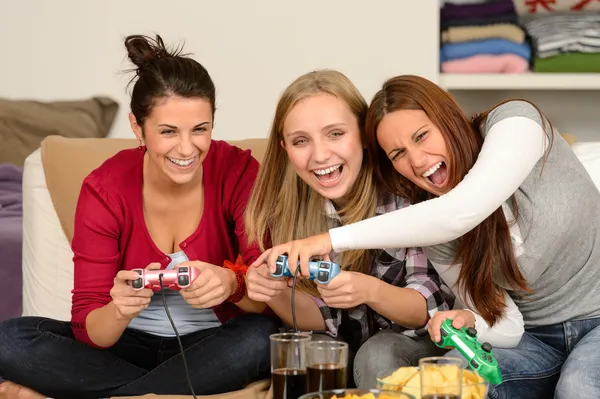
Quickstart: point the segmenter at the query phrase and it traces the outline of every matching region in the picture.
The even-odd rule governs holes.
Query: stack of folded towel
[[[549,14],[539,15],[524,23],[525,28],[533,40],[535,51],[533,66],[534,72],[576,72],[580,73],[595,72],[600,72],[600,13],[594,12],[573,12],[562,14]]]
[[[519,24],[517,14],[512,0],[445,0],[441,10],[441,38],[440,59],[442,72],[449,73],[522,73],[528,71],[531,58],[531,48],[524,31]]]

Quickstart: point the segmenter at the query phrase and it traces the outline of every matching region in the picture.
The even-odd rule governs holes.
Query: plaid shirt
[[[432,265],[427,259],[421,248],[391,248],[374,250],[375,261],[369,274],[391,285],[417,290],[425,298],[429,315],[433,316],[437,311],[443,311],[451,309],[454,303],[454,297],[449,288],[445,286]],[[415,337],[415,330],[405,328],[377,313],[365,304],[349,309],[329,308],[322,299],[317,297],[311,297],[319,306],[329,334],[335,337],[340,335],[352,346],[358,347],[377,331],[390,328],[409,336]],[[376,214],[380,215],[400,209],[409,205],[408,200],[397,196],[389,196],[376,208]],[[336,226],[342,225],[332,202],[326,201],[326,213],[333,221]],[[332,254],[331,258],[334,262],[337,254]]]

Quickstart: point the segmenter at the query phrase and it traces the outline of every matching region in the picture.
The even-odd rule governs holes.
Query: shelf
[[[440,73],[439,84],[447,90],[600,90],[600,73],[531,73],[509,74],[450,74]]]

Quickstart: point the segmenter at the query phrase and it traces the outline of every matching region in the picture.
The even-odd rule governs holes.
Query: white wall
[[[218,86],[215,137],[229,139],[267,136],[277,98],[286,85],[301,74],[317,68],[336,68],[348,75],[369,101],[384,79],[403,72],[419,74],[435,81],[438,75],[438,5],[436,0],[407,1],[403,0],[219,0],[112,0],[92,1],[70,0],[10,0],[0,2],[2,53],[0,65],[0,97],[48,100],[85,98],[94,95],[109,95],[122,104],[111,137],[133,137],[127,122],[128,96],[125,87],[131,75],[121,75],[121,71],[129,67],[122,39],[129,34],[160,34],[167,43],[186,42],[185,49],[206,66]]]
[[[133,137],[127,122],[128,96],[125,87],[131,75],[120,74],[129,67],[122,39],[129,34],[161,34],[167,43],[186,42],[185,49],[208,68],[217,86],[217,108],[215,138],[236,139],[267,136],[276,102],[283,89],[300,74],[318,68],[336,68],[348,75],[369,101],[384,79],[401,73],[415,73],[438,82],[439,22],[438,0],[185,0],[112,0],[92,1],[70,0],[0,0],[2,59],[0,63],[0,97],[40,99],[78,99],[101,94],[113,97],[120,103],[121,109],[111,133],[112,137]],[[600,141],[600,90],[569,90],[551,91],[542,89],[526,91],[482,90],[452,90],[453,94],[468,113],[480,111],[499,101],[513,97],[524,97],[537,103],[561,131],[576,134],[579,141]]]
[[[450,92],[468,115],[485,110],[500,102],[514,98],[522,98],[534,102],[548,118],[560,133],[567,133],[574,134],[577,138],[577,142],[600,142],[600,90],[544,90],[476,90],[472,91],[454,90]]]

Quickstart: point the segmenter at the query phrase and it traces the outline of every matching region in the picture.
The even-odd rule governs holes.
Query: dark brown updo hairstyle
[[[130,60],[136,66],[133,70],[137,79],[133,87],[130,104],[131,110],[138,124],[142,126],[159,99],[172,96],[178,96],[186,98],[202,98],[211,104],[213,120],[215,111],[215,86],[207,70],[198,62],[181,53],[182,47],[171,50],[167,49],[161,37],[157,34],[155,39],[141,35],[131,35],[125,38],[125,45]]]

